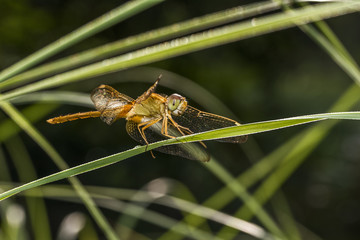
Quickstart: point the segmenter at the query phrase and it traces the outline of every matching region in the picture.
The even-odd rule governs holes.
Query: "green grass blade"
[[[25,58],[19,62],[2,71],[0,74],[0,82],[18,73],[27,69],[43,60],[52,56],[64,49],[79,42],[84,39],[97,33],[113,25],[150,7],[163,1],[164,0],[134,0],[128,2],[117,8],[105,14],[63,37],[59,39],[51,44],[43,48],[37,52]]]
[[[233,218],[232,216],[187,200],[169,195],[160,193],[156,191],[146,190],[136,190],[106,187],[90,186],[86,186],[86,188],[94,199],[103,207],[108,208],[114,205],[113,199],[125,200],[133,205],[132,202],[146,203],[146,207],[152,204],[156,204],[187,212],[219,223],[225,225],[229,225],[238,230],[257,238],[263,239],[267,236],[272,236],[261,227],[257,225],[237,218]],[[70,201],[78,201],[76,197],[76,192],[67,186],[63,185],[53,185],[40,187],[40,190],[44,193],[44,197],[66,201],[70,199]],[[134,211],[126,211],[127,206],[125,202],[120,202],[121,207],[116,210],[130,215],[141,220],[146,220]],[[31,197],[40,197],[39,192],[29,191],[22,194]],[[1,183],[0,187],[5,188],[10,188],[14,187],[14,184]],[[148,210],[142,204],[138,210],[142,213],[146,213]],[[154,217],[150,222],[160,226],[165,226],[161,223],[158,223]],[[168,228],[170,229],[175,226],[173,224]],[[181,235],[187,235],[185,232]]]
[[[335,124],[334,122],[323,122],[314,127],[305,134],[302,139],[284,158],[284,162],[290,162],[281,166],[261,185],[254,195],[263,203],[269,200],[270,198],[282,184],[297,168],[320,142],[326,134]],[[327,25],[323,21],[315,23],[317,25],[324,35],[321,34],[312,27],[307,25],[301,27],[301,29],[316,41],[334,60],[355,82],[360,83],[360,73],[356,63]],[[333,109],[335,111],[347,109],[356,102],[359,101],[357,86],[353,86],[336,105]],[[237,215],[249,219],[253,214],[246,208],[242,208]],[[262,194],[266,188],[266,194]],[[344,108],[344,104],[348,105]],[[347,97],[351,95],[353,97]]]
[[[0,167],[1,165],[0,171],[1,181],[11,181],[11,177],[9,168],[4,154],[3,148],[4,147],[0,146]]]
[[[301,135],[293,138],[285,144],[277,149],[272,153],[264,158],[260,161],[230,182],[226,183],[228,184],[222,188],[201,204],[216,209],[222,209],[233,200],[238,197],[241,192],[236,194],[232,189],[227,186],[231,185],[235,185],[241,183],[245,189],[248,189],[262,179],[278,165],[284,155],[288,153],[293,147],[301,138]],[[193,222],[193,225],[198,226],[202,224],[203,220],[201,221]],[[191,218],[191,215],[185,217],[187,218]],[[223,232],[219,232],[220,237]]]
[[[355,62],[351,57],[351,56],[346,53],[344,49],[335,48],[332,42],[329,42],[329,41],[325,36],[320,33],[314,28],[310,26],[306,25],[302,26],[301,25],[301,29],[314,39],[332,58],[347,74],[359,84],[360,84],[360,73],[358,69],[358,67]]]
[[[341,42],[325,21],[317,21],[313,24],[318,28],[319,32],[315,29],[314,29],[309,25],[304,25],[305,28],[300,28],[324,49],[328,54],[334,58],[332,55],[341,55],[344,61],[349,62],[350,66],[346,66],[349,67],[357,66],[357,64]],[[345,65],[340,60],[338,63],[342,68]],[[307,6],[307,3],[303,3],[303,6]],[[308,32],[308,26],[311,29]],[[354,75],[358,77],[358,73]],[[325,38],[323,39],[317,39],[319,38]],[[350,77],[354,77],[351,74]],[[320,31],[323,36],[319,33]],[[349,71],[344,71],[347,72]]]
[[[37,196],[36,198],[32,197],[26,197],[26,203],[28,211],[31,225],[33,230],[33,234],[34,239],[45,240],[51,239],[49,220],[47,214],[45,202],[42,195],[41,189],[32,189],[31,191],[36,192]],[[27,182],[37,178],[36,171],[32,163],[26,148],[23,143],[19,137],[13,137],[5,143],[10,156],[14,164],[20,180],[22,182]]]
[[[257,217],[266,228],[274,235],[281,239],[285,239],[285,235],[282,231],[266,212],[258,202],[249,194],[244,186],[237,182],[235,180],[229,173],[226,169],[224,169],[215,159],[206,165],[209,170],[226,184],[228,188],[230,188],[234,193],[237,196],[244,201],[245,205],[253,212],[256,213]],[[228,184],[232,182],[234,184]]]
[[[271,203],[274,209],[274,212],[277,217],[279,224],[284,231],[286,232],[287,239],[292,240],[301,240],[302,238],[300,234],[299,230],[297,227],[296,221],[291,212],[291,207],[290,207],[286,198],[283,193],[279,192],[275,195],[275,197]]]
[[[35,104],[25,108],[22,112],[25,117],[29,122],[33,123],[45,118],[45,117],[49,115],[49,113],[55,110],[58,106],[57,104]],[[0,124],[0,142],[4,142],[5,141],[11,137],[17,134],[21,129],[15,122],[10,119],[4,119]]]
[[[191,226],[183,224],[177,224],[178,222],[169,217],[147,209],[145,209],[140,206],[133,204],[127,203],[124,213],[137,217],[139,212],[143,213],[142,214],[142,219],[153,224],[155,219],[157,224],[162,226],[173,231],[175,231],[185,236],[187,236],[190,230],[192,236],[196,239],[215,239],[220,240],[220,238],[215,237],[210,233],[205,232],[200,229],[196,229]],[[117,208],[122,208],[118,201]],[[119,212],[123,209],[118,209]]]
[[[282,156],[276,157],[279,159],[292,162],[292,167],[283,167],[277,172],[277,176],[272,174],[270,183],[266,184],[267,180],[257,192],[258,197],[263,196],[259,198],[264,204],[287,178],[305,159],[310,153],[320,142],[326,135],[326,134],[335,124],[335,122],[323,122],[312,128],[308,132],[304,133],[302,137],[298,136],[301,140],[292,139],[297,143],[297,147],[287,147],[284,149],[297,149],[295,154],[289,154],[293,157],[286,156],[284,160]],[[356,82],[360,82],[360,74],[357,65],[350,55],[331,31],[324,22],[317,22],[321,29],[328,38],[331,43],[314,29],[308,26],[303,26],[303,30],[313,38],[320,44],[324,43],[323,47],[333,58],[349,75]],[[359,100],[359,92],[358,87],[354,84],[332,109],[334,111],[349,109],[353,105]],[[253,214],[248,210],[250,209],[243,208],[237,215],[250,218]],[[252,175],[258,178],[265,175],[265,172],[270,172],[271,167],[267,168],[260,167],[261,171],[268,170],[261,174],[256,170]],[[265,188],[268,195],[264,196],[261,193]],[[251,178],[244,176],[243,181],[246,181]],[[265,161],[261,161],[260,163],[265,163]],[[276,178],[278,176],[283,176],[280,178]],[[271,189],[266,188],[271,186]]]
[[[246,38],[278,30],[295,26],[309,22],[353,12],[360,10],[360,2],[344,2],[342,3],[329,3],[306,7],[292,12],[291,14],[283,13],[273,14],[275,15],[260,18],[255,21],[249,21],[242,23],[234,24],[193,35],[173,40],[173,41],[157,45],[126,54],[61,74],[43,80],[8,92],[4,94],[0,97],[0,101],[6,100],[27,93],[72,82],[99,75],[149,63],[162,60],[207,48],[216,46]]]
[[[16,200],[14,199],[8,199],[1,204],[0,205],[0,216],[1,220],[0,225],[0,239],[10,239],[15,238],[18,232],[25,232],[26,230],[24,225],[18,222],[19,223],[11,223],[11,222],[7,216],[9,212],[9,208],[14,205]],[[3,147],[4,146],[0,146],[0,177],[1,181],[5,182],[10,182],[12,181],[12,177],[10,173],[11,172],[8,165]],[[5,188],[2,185],[0,188],[3,192]],[[23,208],[19,209],[22,210]]]
[[[245,124],[238,126],[226,128],[219,129],[192,135],[175,138],[178,142],[183,142],[210,140],[238,136],[251,134],[270,131],[303,124],[313,122],[315,122],[327,119],[340,120],[360,120],[360,112],[337,112],[335,113],[315,114],[276,120],[255,123]]]
[[[277,191],[282,184],[292,173],[320,143],[338,121],[326,121],[317,124],[304,132],[299,134],[286,143],[280,148],[268,156],[263,159],[253,167],[237,178],[241,182],[250,184],[248,186],[255,184],[255,180],[249,183],[249,179],[253,179],[260,180],[267,174],[273,171],[270,177],[265,180],[263,184],[259,187],[254,195],[262,204],[269,200],[272,195]],[[360,99],[359,88],[355,84],[346,91],[346,92],[334,105],[330,110],[337,111],[347,109],[349,109],[355,105]],[[235,215],[243,219],[249,220],[254,214],[246,207],[242,207]],[[237,233],[231,230],[234,236]],[[229,197],[228,202],[233,198]],[[278,169],[275,168],[280,165]]]
[[[62,104],[68,104],[76,106],[81,106],[90,108],[94,106],[90,99],[88,94],[78,92],[60,91],[40,91],[42,92],[37,92],[20,96],[16,98],[10,100],[11,103],[15,105],[18,104],[26,104],[40,102],[43,107],[44,103],[48,103],[49,102],[53,104],[53,103]]]
[[[264,132],[307,123],[328,119],[343,119],[360,120],[360,112],[345,112],[341,113],[317,114],[312,115],[308,115],[301,117],[295,117],[286,119],[247,124],[228,128],[224,128],[196,134],[190,135],[153,143],[146,146],[138,146],[132,149],[87,163],[71,168],[62,171],[28,183],[0,194],[0,201],[20,192],[55,181],[77,175],[121,161],[131,157],[153,149],[162,146],[181,143],[182,142],[189,142],[210,140],[222,138],[233,137],[246,134],[252,134]]]
[[[42,77],[49,74],[53,74],[79,66],[89,62],[116,55],[124,51],[166,40],[182,35],[227,23],[277,9],[279,9],[280,3],[270,1],[263,3],[255,3],[244,6],[228,9],[189,20],[143,33],[104,45],[79,53],[72,55],[38,67],[8,79],[4,82],[0,82],[0,89],[5,87],[14,86],[14,84],[22,83],[23,84],[33,79]]]
[[[36,143],[47,153],[57,166],[61,169],[66,169],[69,167],[66,163],[56,151],[50,144],[15,108],[10,104],[6,102],[1,102],[0,106],[26,133],[33,138]],[[106,219],[98,208],[80,182],[77,178],[69,178],[70,182],[81,198],[96,222],[104,232],[108,239],[112,239],[113,240],[117,239],[116,235],[110,226]]]
[[[167,215],[161,214],[152,210],[144,208],[140,205],[135,204],[131,203],[127,203],[113,199],[111,200],[107,199],[107,201],[98,201],[98,205],[104,208],[123,213],[136,218],[140,218],[142,220],[175,232],[179,234],[183,237],[187,237],[188,235],[192,239],[212,239],[221,240],[211,233],[205,231],[201,229],[195,228],[193,226],[182,223],[180,223]],[[258,231],[251,231],[252,235],[258,236],[261,234],[266,235],[267,234],[263,229],[252,224],[248,224],[255,228],[256,226]],[[164,202],[163,205],[167,205]],[[70,199],[65,199],[68,201]],[[123,239],[128,239],[127,237]],[[141,215],[138,214],[141,213]],[[131,236],[134,237],[134,235]]]

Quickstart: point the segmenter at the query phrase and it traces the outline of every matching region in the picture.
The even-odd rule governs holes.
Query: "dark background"
[[[353,82],[318,45],[297,28],[285,30],[173,58],[148,65],[144,68],[134,69],[67,85],[63,89],[88,93],[101,83],[110,83],[119,91],[135,98],[148,88],[157,74],[170,72],[194,81],[223,102],[240,122],[247,123],[307,114],[326,112],[331,106]],[[288,180],[282,188],[291,207],[296,220],[324,239],[358,239],[360,218],[359,173],[360,126],[358,122],[344,121],[337,125],[305,162]],[[44,0],[44,1],[0,0],[0,68],[5,68],[73,30],[119,5],[119,1]],[[195,195],[198,201],[203,201],[223,185],[199,163],[155,152],[156,160],[146,153],[114,165],[79,176],[83,184],[138,189],[151,180],[163,177],[175,179],[186,185]],[[62,125],[50,126],[43,120],[35,125],[58,150],[71,167],[106,155],[123,151],[137,145],[126,133],[124,120],[109,127],[98,119],[80,121]],[[51,60],[149,30],[246,3],[237,1],[224,0],[220,1],[167,1],[135,16],[76,45],[59,54]],[[353,14],[332,19],[327,21],[355,59],[359,60],[360,46],[359,14]],[[212,142],[208,144],[210,152],[235,176],[244,171],[252,164],[239,146]],[[295,127],[288,129],[261,134],[251,137],[259,146],[260,151],[253,154],[269,154],[305,127]],[[56,168],[45,154],[26,134],[22,133],[23,138],[37,168],[38,176],[44,176],[56,172]],[[63,216],[74,210],[84,209],[78,205],[48,201],[49,212],[53,220],[52,227],[55,232]],[[75,112],[79,112],[88,109],[74,106],[62,106],[48,117]],[[189,97],[191,105],[209,110],[208,106],[200,106],[191,99],[197,92],[178,92]],[[160,86],[158,92],[169,94],[177,90]],[[230,213],[239,206],[234,206]]]

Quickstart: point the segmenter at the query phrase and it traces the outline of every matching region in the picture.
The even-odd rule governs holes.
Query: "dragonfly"
[[[199,110],[189,105],[185,97],[175,93],[168,96],[164,94],[159,94],[155,92],[161,78],[161,74],[152,86],[138,98],[134,99],[126,95],[119,92],[110,86],[106,85],[101,85],[92,91],[91,95],[91,99],[94,104],[96,111],[81,112],[52,118],[46,121],[51,124],[57,124],[80,119],[93,118],[99,118],[109,125],[122,118],[126,119],[126,131],[133,139],[143,145],[147,145],[154,142],[186,135],[227,127],[241,125],[237,121],[218,115]],[[182,143],[164,146],[154,149],[157,151],[193,160],[198,160],[204,162],[210,161],[210,157],[206,145],[202,142],[196,142],[192,143]],[[247,135],[218,139],[216,141],[232,143],[244,143],[247,139]]]

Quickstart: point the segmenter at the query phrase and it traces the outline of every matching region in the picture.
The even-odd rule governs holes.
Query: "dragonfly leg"
[[[184,127],[176,123],[173,119],[169,113],[168,117],[170,121],[171,124],[178,129],[178,130],[183,136],[187,135],[180,129],[183,129],[187,134],[191,134],[193,133],[189,128],[185,127]]]
[[[175,136],[172,136],[168,134],[167,129],[167,120],[169,117],[170,121],[170,125],[171,124],[178,129],[178,130],[183,136],[187,135],[183,132],[184,130],[187,134],[191,134],[195,133],[193,132],[189,129],[190,128],[184,127],[178,124],[172,119],[171,115],[168,115],[168,118],[166,116],[163,121],[162,134],[170,138],[175,138]],[[204,143],[200,141],[199,143],[205,148],[207,148],[207,147]],[[183,131],[181,130],[182,128],[183,130]]]
[[[155,124],[161,120],[163,118],[156,118],[158,119],[149,120],[149,121],[138,124],[137,127],[140,133],[146,144],[147,146],[149,143],[146,138],[145,133],[144,131],[149,127],[153,125],[154,124]]]
[[[160,121],[163,118],[159,118],[157,119],[151,120],[137,125],[138,130],[140,133],[146,144],[146,146],[145,150],[146,152],[149,143],[148,142],[145,135],[145,132],[144,132],[147,128]],[[151,156],[155,159],[155,156],[152,151],[150,151]],[[144,126],[144,127],[141,126],[145,125]],[[141,129],[139,128],[142,127]]]
[[[193,134],[194,132],[189,129],[190,128],[184,127],[178,124],[172,119],[171,115],[169,115],[169,117],[171,124],[175,126],[181,134],[185,136],[185,134],[181,131],[180,127],[181,128],[188,134]],[[207,146],[201,141],[198,142],[205,148],[207,148]]]
[[[150,150],[150,153],[153,159],[155,159],[156,158],[152,150]]]
[[[167,130],[168,124],[167,118],[166,115],[163,119],[162,125],[161,134],[170,138],[174,138],[174,136],[169,135],[168,132],[168,128]]]
[[[172,138],[176,138],[176,136],[169,135],[168,132],[168,118],[165,116],[163,119],[161,134],[167,137]],[[179,132],[184,135],[181,131]]]

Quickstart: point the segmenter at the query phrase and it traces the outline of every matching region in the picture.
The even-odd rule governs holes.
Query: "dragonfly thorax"
[[[187,108],[187,103],[186,98],[178,94],[174,93],[167,98],[167,107],[174,116],[179,116],[183,114]]]

